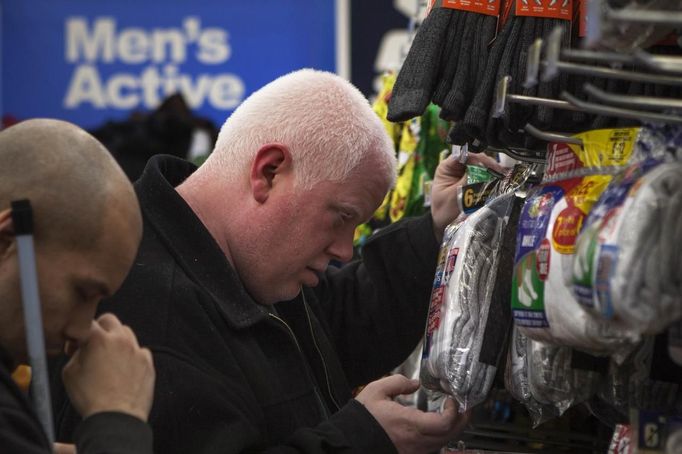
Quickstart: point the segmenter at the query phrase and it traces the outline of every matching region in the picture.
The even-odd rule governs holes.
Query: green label
[[[549,325],[544,309],[544,289],[545,285],[538,272],[537,256],[535,250],[524,257],[516,266],[512,281],[512,308],[515,322],[518,326],[533,327],[548,327]]]

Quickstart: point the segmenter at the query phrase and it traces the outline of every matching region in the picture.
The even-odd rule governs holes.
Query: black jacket
[[[53,452],[43,429],[27,398],[14,382],[10,374],[12,361],[0,347],[0,453],[5,454],[48,454]],[[79,454],[107,453],[112,454],[144,454],[152,452],[152,436],[150,428],[142,421],[132,416],[111,412],[94,414],[82,422],[75,433],[75,442]]]
[[[430,216],[387,227],[368,242],[363,251],[364,260],[328,270],[316,288],[306,288],[298,298],[275,305],[274,314],[251,299],[215,241],[183,199],[174,190],[194,169],[193,165],[172,157],[155,157],[149,163],[136,187],[146,226],[142,243],[130,275],[118,293],[100,306],[100,311],[111,311],[133,328],[141,343],[152,349],[157,375],[155,399],[150,419],[157,454],[184,453],[293,452],[316,453],[392,453],[396,451],[382,428],[365,408],[351,397],[351,388],[382,376],[408,356],[423,333],[438,247],[433,234]],[[74,424],[73,411],[58,412],[59,432],[68,438]]]

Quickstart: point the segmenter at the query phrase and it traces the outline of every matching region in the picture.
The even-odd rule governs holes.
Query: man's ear
[[[10,208],[0,211],[0,260],[3,258],[15,240],[14,228]]]
[[[251,166],[250,185],[254,199],[260,203],[264,203],[267,199],[272,189],[275,185],[283,176],[292,174],[292,162],[290,153],[287,147],[280,144],[268,144],[259,149]]]

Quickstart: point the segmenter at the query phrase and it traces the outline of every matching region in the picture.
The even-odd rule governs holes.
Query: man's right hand
[[[85,418],[96,413],[108,411],[120,412],[132,415],[142,420],[147,421],[153,398],[155,374],[151,352],[147,349],[140,347],[134,334],[130,328],[121,324],[117,317],[111,314],[104,314],[92,323],[91,332],[86,342],[80,345],[62,371],[63,381],[66,390],[75,409]]]
[[[421,454],[427,452],[435,452],[452,440],[458,435],[467,423],[468,414],[458,414],[458,408],[454,400],[448,399],[442,412],[438,413],[431,412],[425,413],[415,408],[403,406],[392,399],[396,396],[403,394],[411,394],[419,388],[419,382],[400,375],[393,375],[368,384],[355,399],[361,402],[380,424],[394,444],[399,454]]]

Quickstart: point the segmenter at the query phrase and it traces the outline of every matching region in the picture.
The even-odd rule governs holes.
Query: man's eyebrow
[[[99,280],[92,278],[85,278],[80,281],[81,285],[84,285],[91,289],[95,289],[98,293],[105,297],[111,296],[111,292],[107,284]]]

